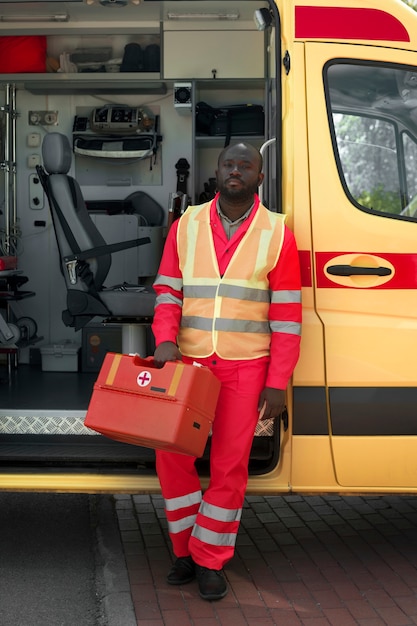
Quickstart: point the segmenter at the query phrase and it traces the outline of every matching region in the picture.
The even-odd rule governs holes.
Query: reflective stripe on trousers
[[[214,364],[204,358],[203,363],[209,366],[222,383],[211,440],[210,482],[201,502],[201,488],[194,457],[156,450],[157,470],[165,503],[169,530],[174,552],[177,557],[191,554],[196,563],[211,569],[220,569],[233,557],[248,477],[248,462],[258,415],[257,409],[259,397],[265,383],[268,358],[250,361],[227,362],[219,360]],[[185,363],[191,361],[184,358]]]

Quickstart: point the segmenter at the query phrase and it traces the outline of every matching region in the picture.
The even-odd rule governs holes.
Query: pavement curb
[[[94,509],[97,559],[96,568],[97,591],[102,607],[102,626],[137,626],[137,622],[130,587],[130,583],[118,523],[113,497],[108,495],[91,496],[94,500]]]

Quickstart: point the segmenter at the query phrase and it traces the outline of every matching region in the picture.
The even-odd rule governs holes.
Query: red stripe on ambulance
[[[302,287],[312,287],[312,269],[311,252],[308,250],[298,250],[300,266],[301,282]]]
[[[411,41],[408,32],[404,25],[395,17],[379,9],[364,8],[295,6],[295,37],[305,39],[309,38],[328,39],[369,40],[402,41],[406,42]]]
[[[337,289],[350,288],[332,281],[326,274],[324,269],[328,262],[341,255],[355,254],[356,255],[365,255],[367,254],[380,257],[388,262],[395,268],[395,272],[392,278],[382,285],[371,286],[367,289],[379,290],[384,289],[388,290],[393,289],[417,289],[417,254],[407,253],[357,252],[350,251],[338,252],[320,252],[315,254],[316,266],[316,280],[318,288],[330,288]]]

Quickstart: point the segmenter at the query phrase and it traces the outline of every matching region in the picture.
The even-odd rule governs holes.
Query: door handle
[[[333,265],[326,268],[327,272],[332,275],[343,276],[360,275],[364,275],[387,276],[392,274],[392,269],[385,267],[365,267],[349,265]]]

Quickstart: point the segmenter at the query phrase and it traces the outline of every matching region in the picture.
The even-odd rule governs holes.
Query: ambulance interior
[[[45,137],[55,132],[67,138],[72,151],[68,175],[76,180],[87,208],[88,216],[106,246],[141,238],[148,242],[113,253],[105,287],[118,287],[121,298],[132,286],[148,291],[155,277],[169,224],[191,204],[212,198],[215,191],[214,175],[217,157],[225,142],[225,126],[211,135],[200,134],[196,125],[197,102],[205,102],[214,107],[255,104],[264,110],[261,130],[250,125],[234,133],[233,140],[241,138],[259,147],[274,136],[269,129],[275,110],[274,26],[255,24],[254,13],[262,8],[265,19],[272,17],[268,1],[241,1],[163,2],[148,0],[80,0],[28,2],[0,2],[0,45],[47,45],[44,72],[32,68],[40,48],[7,49],[0,54],[0,187],[1,191],[0,310],[0,470],[62,467],[69,471],[92,467],[105,471],[154,473],[153,450],[118,443],[86,429],[83,422],[94,383],[106,352],[137,352],[143,356],[152,355],[153,347],[149,310],[133,319],[98,314],[74,324],[68,323],[67,288],[57,242],[57,228],[40,175],[45,165],[43,150]],[[275,465],[279,454],[279,429],[267,422],[257,432],[252,453],[251,473],[263,473]],[[271,141],[265,156],[267,178],[262,190],[264,203],[276,209],[275,141]],[[207,453],[200,463],[205,467]]]

